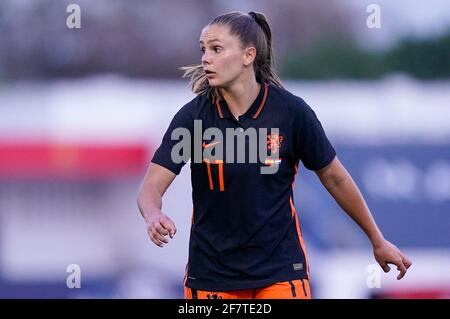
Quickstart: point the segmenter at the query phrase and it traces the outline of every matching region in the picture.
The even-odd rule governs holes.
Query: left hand
[[[387,264],[392,264],[396,265],[400,273],[397,277],[397,281],[398,280],[402,279],[406,273],[408,268],[412,265],[412,262],[394,245],[388,241],[383,239],[380,244],[375,245],[373,250],[375,259],[378,262],[385,273],[389,272],[391,268]]]

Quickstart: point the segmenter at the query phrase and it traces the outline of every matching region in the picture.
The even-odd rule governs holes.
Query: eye
[[[215,52],[218,53],[220,52],[222,48],[218,46],[215,46],[214,49]]]
[[[205,48],[203,47],[201,47],[200,50],[203,54],[205,52]]]

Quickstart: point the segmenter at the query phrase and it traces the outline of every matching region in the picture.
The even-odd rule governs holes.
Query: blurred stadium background
[[[337,206],[312,172],[302,168],[295,184],[296,202],[310,258],[314,298],[450,298],[450,4],[447,0],[411,1],[402,0],[280,1],[165,1],[121,0],[111,1],[1,0],[0,10],[0,298],[183,298],[182,284],[187,253],[191,211],[189,168],[185,167],[165,196],[163,210],[176,221],[179,232],[164,250],[154,246],[147,237],[144,224],[136,205],[137,189],[152,155],[174,113],[193,96],[177,67],[200,61],[198,38],[202,27],[215,15],[234,10],[265,12],[272,25],[277,66],[287,89],[304,98],[316,111],[340,157],[357,182],[385,236],[405,251],[415,263],[402,281],[396,281],[395,269],[388,274],[375,267],[370,245],[361,231]],[[73,2],[81,7],[81,29],[68,29],[66,7]],[[367,5],[377,3],[381,9],[381,29],[367,28]],[[82,287],[69,289],[66,284],[70,264],[80,265]]]

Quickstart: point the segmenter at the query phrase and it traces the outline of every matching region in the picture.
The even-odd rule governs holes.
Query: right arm
[[[162,198],[165,192],[177,175],[165,168],[155,163],[150,163],[149,167],[140,186],[137,199],[137,203],[140,211],[147,225],[147,232],[153,243],[160,247],[168,243],[167,234],[172,239],[176,232],[176,228],[173,221],[161,211],[162,207]]]
[[[172,149],[179,141],[172,138],[172,134],[176,128],[185,128],[192,132],[193,126],[192,107],[195,107],[195,99],[185,105],[176,113],[164,135],[161,144],[154,154],[140,187],[138,194],[137,203],[140,211],[147,224],[147,233],[154,244],[161,247],[168,243],[167,234],[171,239],[176,234],[176,228],[174,222],[161,211],[162,207],[162,198],[167,189],[181,170],[185,162],[174,162],[172,155]]]

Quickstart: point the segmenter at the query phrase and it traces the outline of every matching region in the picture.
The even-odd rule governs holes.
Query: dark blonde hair
[[[207,26],[217,24],[230,26],[231,35],[236,35],[244,46],[251,45],[255,47],[257,53],[253,65],[257,82],[266,82],[271,83],[277,86],[282,87],[281,81],[274,68],[273,55],[271,43],[272,43],[272,34],[267,20],[264,14],[257,12],[251,12],[247,14],[240,12],[232,12],[218,16],[213,19]],[[219,96],[217,89],[210,86],[205,73],[204,73],[202,64],[190,65],[179,68],[184,71],[183,78],[189,78],[192,91],[197,94],[206,94],[209,98],[213,99]]]

